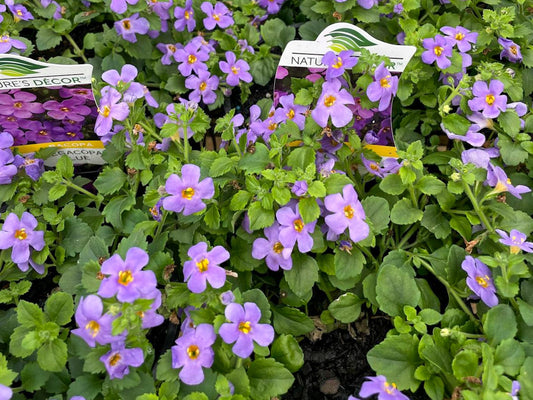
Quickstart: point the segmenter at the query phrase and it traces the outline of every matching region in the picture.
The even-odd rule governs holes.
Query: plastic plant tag
[[[325,28],[315,41],[292,41],[288,43],[282,54],[276,74],[276,79],[274,87],[274,100],[284,95],[291,93],[291,78],[305,78],[313,82],[324,77],[326,66],[322,62],[323,55],[330,51],[339,52],[345,50],[353,50],[355,56],[360,56],[362,48],[379,55],[389,58],[392,66],[388,68],[391,75],[399,77],[416,51],[414,46],[393,45],[377,40],[361,29],[348,23],[336,23]],[[392,128],[392,100],[386,109],[380,111],[376,108],[366,109],[361,106],[360,99],[356,98],[355,103],[353,128],[361,138],[366,146],[382,157],[397,157]],[[360,76],[350,72],[351,84],[355,83]]]
[[[0,55],[0,130],[10,132],[15,139],[14,147],[22,154],[33,153],[43,148],[54,147],[59,149],[45,161],[45,165],[54,166],[59,158],[65,154],[71,158],[74,165],[91,164],[101,165],[106,163],[101,156],[104,146],[94,133],[94,126],[98,113],[91,85],[92,73],[92,65],[63,65],[46,63],[15,55]]]

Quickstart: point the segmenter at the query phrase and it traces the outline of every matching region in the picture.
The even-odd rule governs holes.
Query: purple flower
[[[529,187],[522,185],[513,186],[510,180],[503,169],[497,166],[492,166],[494,165],[490,164],[489,165],[487,176],[486,184],[494,188],[493,193],[499,193],[507,191],[517,198],[522,199],[521,194],[531,192],[531,189]]]
[[[185,87],[194,90],[190,93],[189,98],[190,100],[199,103],[201,99],[206,105],[211,104],[215,102],[217,96],[214,91],[218,88],[219,83],[219,79],[217,76],[213,76],[206,70],[200,70],[197,76],[192,75],[187,78],[185,82]]]
[[[284,95],[279,98],[279,102],[282,107],[275,110],[275,120],[279,122],[284,122],[288,120],[292,121],[302,130],[304,129],[306,116],[305,115],[308,108],[302,105],[294,104],[294,94]]]
[[[238,45],[241,50],[241,54],[247,51],[252,54],[255,54],[255,52],[254,48],[250,45],[248,45],[248,43],[246,39],[239,39],[237,42]]]
[[[11,256],[12,260],[18,267],[23,272],[27,271],[30,265],[40,274],[44,274],[44,266],[35,263],[31,258],[31,251],[30,247],[37,251],[41,250],[45,247],[44,235],[44,231],[34,231],[38,224],[34,216],[28,212],[24,212],[20,220],[15,213],[10,213],[7,217],[0,232],[0,249],[3,250],[10,248],[12,249]]]
[[[144,362],[144,356],[141,348],[125,349],[125,342],[113,342],[111,345],[111,351],[103,355],[100,360],[105,366],[109,375],[110,379],[121,379],[129,373],[129,366],[138,367]]]
[[[227,73],[226,81],[228,85],[233,86],[238,86],[240,80],[248,83],[252,81],[252,75],[248,72],[250,68],[247,62],[243,60],[236,60],[236,55],[232,52],[229,51],[225,53],[226,61],[220,61],[219,66],[222,72]]]
[[[71,332],[85,340],[86,343],[91,347],[95,347],[95,343],[98,343],[102,345],[108,344],[117,339],[118,338],[112,336],[111,329],[111,324],[114,317],[107,313],[102,315],[103,311],[103,304],[101,298],[95,295],[90,295],[85,298],[81,298],[75,314],[75,319],[79,328],[72,330]]]
[[[0,4],[0,24],[3,20],[2,12],[3,14],[6,10],[6,6],[4,4]]]
[[[160,51],[164,53],[162,57],[161,58],[161,63],[164,65],[169,65],[172,63],[172,59],[176,60],[177,61],[175,57],[179,44],[170,44],[158,43],[156,46]]]
[[[91,113],[91,109],[85,105],[84,106],[85,101],[78,98],[72,98],[60,102],[53,100],[46,101],[43,105],[44,109],[48,111],[47,115],[52,118],[59,120],[69,119],[74,121],[81,122],[85,120],[85,116],[89,115]]]
[[[0,384],[0,400],[10,400],[12,397],[13,393],[12,389],[7,386]]]
[[[459,26],[455,27],[447,26],[441,27],[441,31],[447,35],[446,39],[447,39],[452,46],[457,45],[458,50],[461,52],[466,52],[472,49],[472,45],[470,44],[475,44],[477,40],[478,32],[472,32],[466,28]]]
[[[300,197],[305,195],[306,194],[308,189],[308,185],[306,181],[304,180],[298,180],[300,181],[295,181],[291,189],[292,193],[296,194],[295,195]]]
[[[214,193],[214,187],[212,179],[208,177],[200,181],[200,168],[192,164],[187,164],[182,167],[181,171],[182,175],[181,179],[177,174],[172,174],[167,180],[165,186],[166,192],[172,195],[163,199],[163,208],[169,211],[181,212],[185,215],[190,215],[207,208],[201,199],[209,199],[213,197]]]
[[[13,164],[14,158],[10,148],[14,143],[14,138],[10,133],[6,132],[0,132],[0,185],[8,184],[11,183],[12,179],[17,173],[17,166]]]
[[[504,84],[498,80],[491,80],[488,86],[486,82],[480,81],[475,82],[473,86],[472,92],[475,97],[467,102],[472,111],[481,111],[483,116],[487,118],[496,118],[500,113],[505,111],[507,107],[507,95],[501,95],[504,89]]]
[[[312,111],[311,116],[318,125],[322,127],[326,127],[330,115],[333,126],[341,128],[345,126],[353,119],[353,112],[345,105],[348,104],[354,105],[355,103],[353,96],[348,91],[343,88],[341,90],[341,81],[337,79],[324,82],[322,86],[322,92],[318,100],[316,108]]]
[[[204,375],[203,368],[210,368],[214,360],[214,350],[210,347],[214,344],[216,337],[213,326],[205,323],[197,325],[196,329],[192,329],[176,340],[176,345],[172,347],[172,368],[182,368],[179,374],[179,378],[187,385],[197,385],[204,381]]]
[[[423,62],[427,64],[431,64],[436,61],[437,65],[440,69],[445,69],[451,66],[451,59],[447,58],[452,56],[452,47],[450,43],[447,39],[440,35],[436,35],[435,38],[429,38],[423,39],[422,45],[427,50],[422,53],[421,57]]]
[[[512,385],[511,392],[512,400],[518,400],[518,393],[520,390],[521,386],[519,382],[519,381],[514,380],[516,381],[512,381]]]
[[[464,164],[471,163],[475,165],[480,168],[488,169],[490,163],[490,159],[499,156],[499,151],[494,152],[493,150],[498,150],[496,149],[476,149],[474,148],[466,150],[461,153],[461,159]]]
[[[99,111],[94,130],[97,135],[102,136],[108,134],[111,130],[114,119],[122,121],[128,117],[129,113],[129,107],[127,103],[123,102],[118,103],[122,96],[115,88],[107,87],[102,96],[99,107]]]
[[[220,294],[219,297],[220,300],[223,305],[227,305],[234,302],[235,300],[235,296],[231,290],[229,290]]]
[[[114,26],[118,34],[122,36],[124,40],[134,43],[137,41],[136,34],[146,34],[149,29],[149,23],[147,19],[143,17],[139,18],[139,13],[135,13],[129,17],[123,19],[115,22]]]
[[[505,58],[514,63],[522,61],[522,57],[521,50],[520,46],[512,41],[513,40],[502,38],[498,38],[498,42],[503,48],[500,54],[500,59]]]
[[[247,302],[243,306],[236,303],[229,304],[225,310],[225,316],[231,322],[222,324],[219,330],[219,334],[226,343],[230,344],[236,342],[232,349],[235,354],[242,358],[247,358],[252,354],[254,346],[254,341],[261,346],[267,346],[273,341],[274,335],[274,329],[268,324],[262,324],[258,323],[261,317],[261,311],[255,303]]]
[[[379,164],[374,161],[366,159],[362,154],[361,156],[362,162],[365,167],[370,174],[383,178],[388,175],[397,173],[403,163],[403,160],[400,164],[395,158],[389,157],[384,157]]]
[[[27,154],[23,157],[17,154],[15,157],[13,163],[17,168],[24,168],[26,175],[34,181],[38,181],[44,172],[44,161],[41,159],[35,159],[33,154]]]
[[[197,75],[201,71],[207,71],[207,66],[203,63],[209,59],[209,54],[201,49],[198,49],[196,44],[190,41],[185,47],[176,51],[175,57],[176,61],[182,63],[177,67],[183,76],[189,76],[193,70]]]
[[[145,251],[137,247],[132,247],[127,251],[125,261],[117,254],[106,260],[101,267],[101,274],[109,275],[102,280],[97,294],[104,298],[109,298],[115,295],[120,302],[126,302],[131,303],[137,299],[144,297],[156,287],[157,283],[154,272],[150,270],[146,271],[140,271],[149,261],[149,256]]]
[[[176,19],[174,26],[176,30],[180,32],[184,30],[186,26],[189,32],[192,32],[196,26],[196,22],[194,18],[194,12],[192,6],[192,0],[186,0],[184,8],[180,7],[176,7],[174,10],[174,15]]]
[[[280,267],[285,270],[290,270],[292,267],[292,260],[291,255],[292,251],[292,247],[287,247],[283,246],[279,239],[280,227],[278,223],[274,222],[272,226],[265,228],[264,232],[267,239],[262,238],[258,238],[253,242],[252,253],[252,257],[256,259],[262,259],[266,257],[266,261],[267,267],[273,271],[278,271]]]
[[[529,253],[533,252],[533,242],[526,242],[527,236],[523,233],[515,229],[511,230],[509,235],[504,230],[496,229],[495,231],[501,236],[499,242],[506,245],[510,246],[510,250],[511,254],[518,254],[522,250]]]
[[[164,321],[164,316],[157,314],[157,309],[161,306],[162,300],[161,292],[157,289],[155,289],[150,293],[147,294],[143,297],[146,299],[154,299],[149,309],[139,314],[142,321],[142,328],[146,329],[154,327],[161,325]]]
[[[14,19],[15,22],[19,22],[21,20],[27,21],[28,20],[33,20],[34,18],[32,14],[21,4],[14,4],[14,0],[5,0],[5,3],[13,15]]]
[[[382,62],[375,70],[374,80],[368,87],[366,92],[368,97],[371,101],[379,101],[378,111],[383,111],[391,105],[392,98],[396,93],[398,86],[398,77],[391,74]]]
[[[149,208],[149,211],[152,216],[152,218],[156,221],[160,222],[161,220],[161,213],[160,208],[162,207],[163,199],[159,199],[158,201],[153,207]]]
[[[0,115],[13,116],[17,118],[31,118],[35,114],[44,112],[43,105],[39,102],[34,102],[37,98],[37,96],[31,93],[22,91],[17,91],[12,96],[8,94],[0,94]]]
[[[221,246],[214,247],[211,251],[207,251],[207,243],[201,242],[191,247],[190,247],[187,254],[192,259],[185,262],[183,270],[185,282],[187,280],[187,286],[190,291],[194,293],[202,293],[206,288],[206,280],[215,289],[221,288],[224,284],[226,280],[226,270],[218,265],[231,258],[229,252]]]
[[[322,59],[322,63],[327,66],[326,75],[326,80],[331,80],[335,78],[339,77],[344,73],[346,69],[350,69],[357,64],[357,58],[353,57],[353,50],[343,50],[337,55],[334,51],[329,51],[324,55]]]
[[[376,5],[378,5],[378,0],[357,0],[358,3],[362,8],[369,9],[373,8]]]
[[[409,398],[402,393],[397,389],[396,384],[387,382],[386,377],[382,375],[374,377],[367,377],[368,381],[365,381],[362,385],[358,396],[364,397],[368,397],[372,395],[377,394],[379,400],[409,400]]]
[[[489,268],[483,263],[481,261],[470,256],[466,256],[465,260],[461,264],[462,269],[466,271],[468,275],[466,282],[468,286],[488,307],[492,307],[498,304],[498,299],[495,293],[496,291],[492,278],[492,274]]]
[[[235,23],[227,7],[223,3],[217,2],[213,8],[212,4],[206,1],[201,4],[201,10],[208,16],[203,19],[204,28],[208,30],[213,30],[217,26],[221,28],[227,28]]]
[[[15,39],[10,38],[9,34],[6,33],[1,36],[0,37],[0,54],[4,54],[9,52],[11,49],[13,47],[22,51],[23,52],[26,50],[27,46],[22,41]]]
[[[334,213],[325,217],[325,222],[335,234],[342,234],[348,227],[350,238],[354,242],[358,242],[369,236],[369,226],[364,220],[366,216],[363,208],[352,185],[346,185],[343,189],[343,196],[339,193],[332,194],[325,197],[324,202],[326,209]]]
[[[313,240],[310,234],[315,230],[316,220],[306,224],[305,225],[299,213],[295,211],[292,207],[286,206],[277,210],[276,215],[276,219],[280,225],[279,240],[283,246],[283,247],[292,249],[297,242],[298,244],[298,249],[301,253],[305,253],[311,250],[313,246]]]
[[[481,147],[485,143],[486,139],[485,135],[478,131],[482,128],[476,124],[472,124],[465,135],[461,135],[455,134],[445,129],[443,124],[441,124],[441,129],[447,134],[448,138],[462,141],[467,143],[475,147]]]
[[[111,70],[105,71],[102,75],[102,80],[117,88],[120,91],[124,91],[123,98],[126,102],[131,103],[140,98],[145,97],[145,86],[137,82],[132,81],[138,76],[138,71],[136,67],[126,63],[122,68],[120,74],[115,70]]]
[[[111,10],[116,13],[121,14],[125,13],[127,10],[128,4],[132,5],[137,4],[138,0],[111,0],[110,7]]]
[[[258,0],[257,3],[260,7],[265,8],[267,12],[267,14],[274,14],[278,13],[281,7],[285,0]]]

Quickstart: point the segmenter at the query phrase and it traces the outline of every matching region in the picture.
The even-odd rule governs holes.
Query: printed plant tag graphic
[[[315,41],[292,41],[288,43],[281,57],[276,74],[276,79],[274,87],[274,100],[278,99],[282,96],[292,93],[291,88],[292,78],[304,78],[313,82],[324,77],[327,67],[322,62],[323,55],[331,51],[338,53],[344,50],[354,50],[354,56],[359,56],[363,48],[372,53],[385,56],[391,60],[391,67],[387,67],[391,75],[399,77],[416,51],[414,46],[393,45],[377,40],[361,29],[348,23],[336,23],[325,28],[319,35]],[[353,128],[361,138],[364,144],[382,157],[397,157],[392,128],[392,99],[386,108],[380,110],[379,107],[368,109],[362,108],[360,98],[355,98],[355,105],[352,109],[354,114]],[[351,83],[355,83],[360,76],[349,71]]]
[[[94,133],[94,126],[98,113],[91,85],[92,65],[69,65],[49,64],[14,55],[0,55],[0,129],[13,135],[15,148],[22,154],[33,153],[44,147],[57,147],[57,151],[45,161],[45,165],[53,166],[61,156],[65,154],[70,157],[75,165],[88,164],[100,165],[105,163],[101,156],[104,146]]]

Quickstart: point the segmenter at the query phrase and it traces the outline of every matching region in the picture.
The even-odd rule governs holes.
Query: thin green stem
[[[413,225],[409,228],[409,229],[403,236],[402,240],[400,241],[396,247],[398,249],[402,249],[404,244],[408,241],[413,234],[419,229],[419,227],[418,223]]]
[[[462,182],[465,192],[469,198],[473,206],[475,211],[485,226],[487,230],[491,231],[489,232],[494,232],[494,229],[489,221],[487,217],[481,208],[469,185],[463,180]]]
[[[90,198],[94,201],[98,203],[100,199],[98,196],[77,185],[70,181],[65,179],[63,179],[63,183],[67,186],[78,191],[83,194],[84,194]]]
[[[64,36],[70,43],[74,50],[74,53],[81,58],[85,63],[89,63],[89,62],[85,55],[83,51],[76,43],[69,33],[65,33]]]
[[[154,238],[154,240],[160,236],[162,230],[165,223],[166,218],[168,214],[168,213],[165,209],[162,214],[161,220],[157,228]]]
[[[183,149],[184,159],[187,164],[189,163],[189,145],[190,147],[187,129],[186,125],[183,129],[184,135],[183,145]]]

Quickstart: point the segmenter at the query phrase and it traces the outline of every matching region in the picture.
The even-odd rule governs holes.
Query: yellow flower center
[[[47,136],[48,134],[48,132],[47,131],[43,129],[44,130],[41,130],[37,133],[41,136]]]
[[[479,276],[475,278],[476,281],[481,287],[486,288],[487,288],[490,282],[490,278],[486,275],[483,277]]]
[[[284,248],[282,244],[279,241],[274,244],[273,249],[275,253],[280,254]]]
[[[191,345],[187,347],[187,354],[190,359],[194,360],[198,358],[200,354],[200,350],[198,346],[196,345]]]
[[[462,33],[456,33],[455,38],[458,41],[460,41],[466,36]]]
[[[183,190],[182,191],[182,198],[184,198],[188,200],[191,200],[195,193],[195,191],[193,188],[189,187]]]
[[[85,329],[88,330],[93,338],[96,337],[99,332],[100,328],[100,324],[97,322],[93,320],[91,320],[86,324]]]
[[[124,286],[128,286],[133,280],[134,279],[132,274],[130,270],[125,270],[127,271],[119,271],[118,278],[118,283]]]
[[[131,29],[131,24],[129,20],[124,20],[122,23],[123,27],[127,30]]]
[[[380,86],[384,88],[389,88],[391,87],[389,79],[392,77],[389,75],[387,75],[387,76],[381,79],[380,80]]]
[[[212,16],[214,20],[218,22],[219,20],[220,22],[220,15],[218,14],[213,14]]]
[[[70,111],[68,107],[61,107],[60,110],[64,112],[66,112]]]
[[[168,48],[173,54],[176,50],[176,47],[173,45],[169,45]]]
[[[341,57],[337,57],[337,60],[335,64],[332,64],[332,66],[333,68],[338,69],[342,67],[343,65],[343,63]]]
[[[304,224],[302,220],[300,219],[296,219],[293,224],[294,228],[297,232],[301,232],[303,230],[304,226]]]
[[[23,103],[21,102],[15,102],[13,105],[14,108],[21,108],[23,107]]]
[[[3,43],[9,42],[10,37],[8,37],[10,36],[6,34],[0,37],[0,42]]]
[[[393,394],[396,390],[397,387],[395,383],[388,384],[390,383],[386,382],[385,381],[384,387],[385,385],[385,391],[389,394]]]
[[[271,131],[274,131],[277,127],[277,123],[273,122],[272,122],[268,125],[268,129]]]
[[[231,69],[232,73],[236,75],[239,73],[240,69],[234,66],[232,66]]]
[[[520,248],[521,247],[512,245],[511,247],[510,245],[510,253],[513,254],[518,254],[520,252]]]
[[[291,108],[287,114],[286,113],[287,118],[292,120],[294,118],[295,114],[294,110],[292,109]]]
[[[202,273],[208,271],[209,261],[207,258],[203,258],[201,261],[196,263],[196,265],[199,271],[200,272]]]
[[[149,211],[153,217],[157,217],[159,216],[159,212],[156,206],[149,208]]]
[[[110,107],[106,105],[105,105],[103,109],[104,110],[99,113],[102,115],[106,118],[109,116],[110,112]]]
[[[488,105],[492,105],[493,104],[495,100],[495,96],[491,94],[490,94],[486,96],[486,102]]]
[[[353,218],[354,214],[354,209],[349,205],[348,205],[344,207],[344,214],[346,218],[351,219]]]
[[[68,132],[65,134],[71,137],[75,137],[76,135],[76,133],[74,132]]]
[[[201,82],[199,86],[199,88],[202,92],[203,91],[205,90],[207,86],[206,82]]]
[[[19,8],[16,12],[16,13],[18,16],[22,16],[23,14],[21,10]]]
[[[192,17],[193,13],[193,11],[189,11],[187,9],[184,13],[184,17],[187,21],[188,20]]]
[[[444,49],[442,48],[444,47],[439,46],[435,46],[434,49],[434,54],[437,56],[441,56],[442,53]]]
[[[517,47],[515,45],[511,45],[513,46],[510,46],[510,52],[514,55],[516,56],[518,52]]]
[[[109,364],[112,366],[114,366],[120,361],[122,357],[119,353],[116,353],[112,355],[109,360]]]
[[[191,55],[188,56],[188,63],[191,64],[195,63],[197,61],[197,57],[196,56],[191,54]]]
[[[21,229],[15,231],[14,237],[19,240],[24,240],[27,238],[27,234],[25,228],[21,228]]]
[[[251,325],[252,324],[248,321],[244,322],[240,322],[238,326],[238,328],[241,332],[245,334],[249,334],[252,328]]]
[[[326,97],[324,101],[324,105],[327,107],[329,107],[333,106],[336,100],[336,97],[332,95],[330,95]]]
[[[379,166],[377,164],[373,163],[371,163],[370,166],[371,169],[376,171],[379,170]]]

